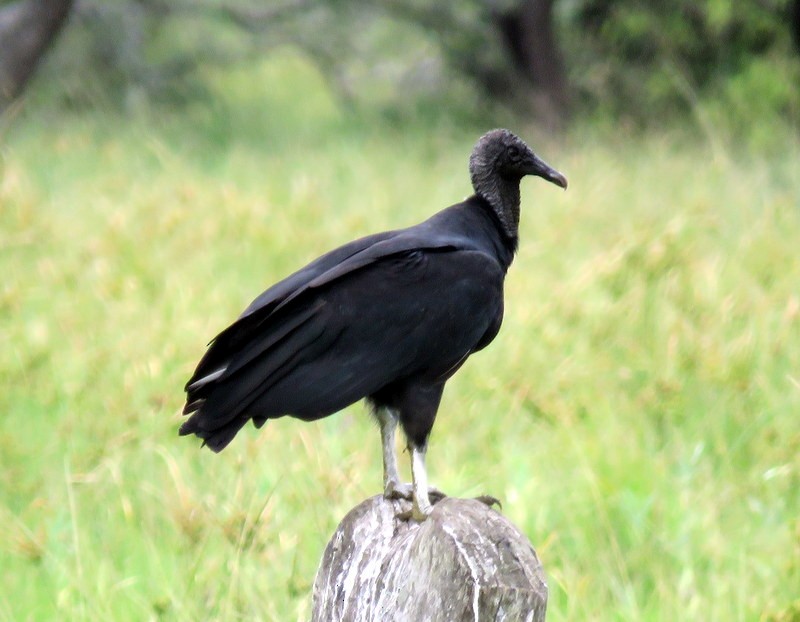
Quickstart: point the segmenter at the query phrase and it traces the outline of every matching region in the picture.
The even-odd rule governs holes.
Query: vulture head
[[[487,201],[502,223],[508,237],[516,238],[518,229],[520,200],[519,183],[524,176],[531,175],[541,177],[565,189],[567,185],[566,177],[551,167],[536,155],[519,137],[505,129],[495,129],[485,134],[479,139],[472,152],[469,165],[471,179],[475,193]]]

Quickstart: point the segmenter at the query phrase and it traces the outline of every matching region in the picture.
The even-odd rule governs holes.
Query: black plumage
[[[308,421],[328,416],[365,397],[370,402],[380,423],[383,442],[385,495],[413,496],[415,517],[422,519],[431,510],[423,458],[445,383],[470,355],[490,343],[499,330],[503,314],[503,280],[517,248],[521,177],[535,174],[566,188],[566,179],[535,156],[520,139],[507,130],[493,130],[479,139],[469,161],[474,195],[415,226],[365,237],[329,252],[259,295],[234,323],[215,338],[186,386],[187,402],[183,413],[192,415],[180,428],[181,435],[196,434],[214,451],[221,451],[251,418],[259,428],[266,420],[288,415]],[[398,420],[406,435],[412,455],[413,491],[399,482],[393,440]]]

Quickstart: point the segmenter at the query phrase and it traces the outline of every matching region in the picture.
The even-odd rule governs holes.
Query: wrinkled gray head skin
[[[526,175],[539,176],[565,189],[567,185],[566,178],[539,158],[521,139],[506,129],[497,129],[484,134],[476,144],[471,155],[469,167],[474,191],[490,204],[500,220],[508,236],[516,239],[518,231],[520,202],[519,182]]]

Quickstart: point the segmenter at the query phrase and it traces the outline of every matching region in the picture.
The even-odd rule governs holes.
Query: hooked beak
[[[568,184],[566,177],[556,170],[551,167],[541,159],[534,155],[532,159],[527,163],[526,174],[541,177],[566,190]]]

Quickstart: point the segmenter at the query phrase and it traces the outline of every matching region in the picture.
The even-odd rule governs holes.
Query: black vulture
[[[268,420],[287,415],[308,421],[326,417],[365,397],[379,423],[382,438],[385,496],[412,498],[413,517],[421,521],[432,511],[424,462],[427,445],[445,383],[471,355],[489,344],[500,329],[504,306],[503,287],[505,275],[517,249],[521,177],[534,174],[566,189],[567,179],[536,156],[524,142],[508,130],[498,129],[481,136],[470,157],[469,168],[475,194],[414,226],[364,237],[331,251],[263,292],[234,323],[214,338],[186,386],[187,401],[182,413],[191,415],[180,428],[180,435],[196,434],[215,452],[221,451],[251,418],[258,429]],[[412,484],[402,484],[398,472],[393,439],[398,421],[406,436],[412,464]]]

